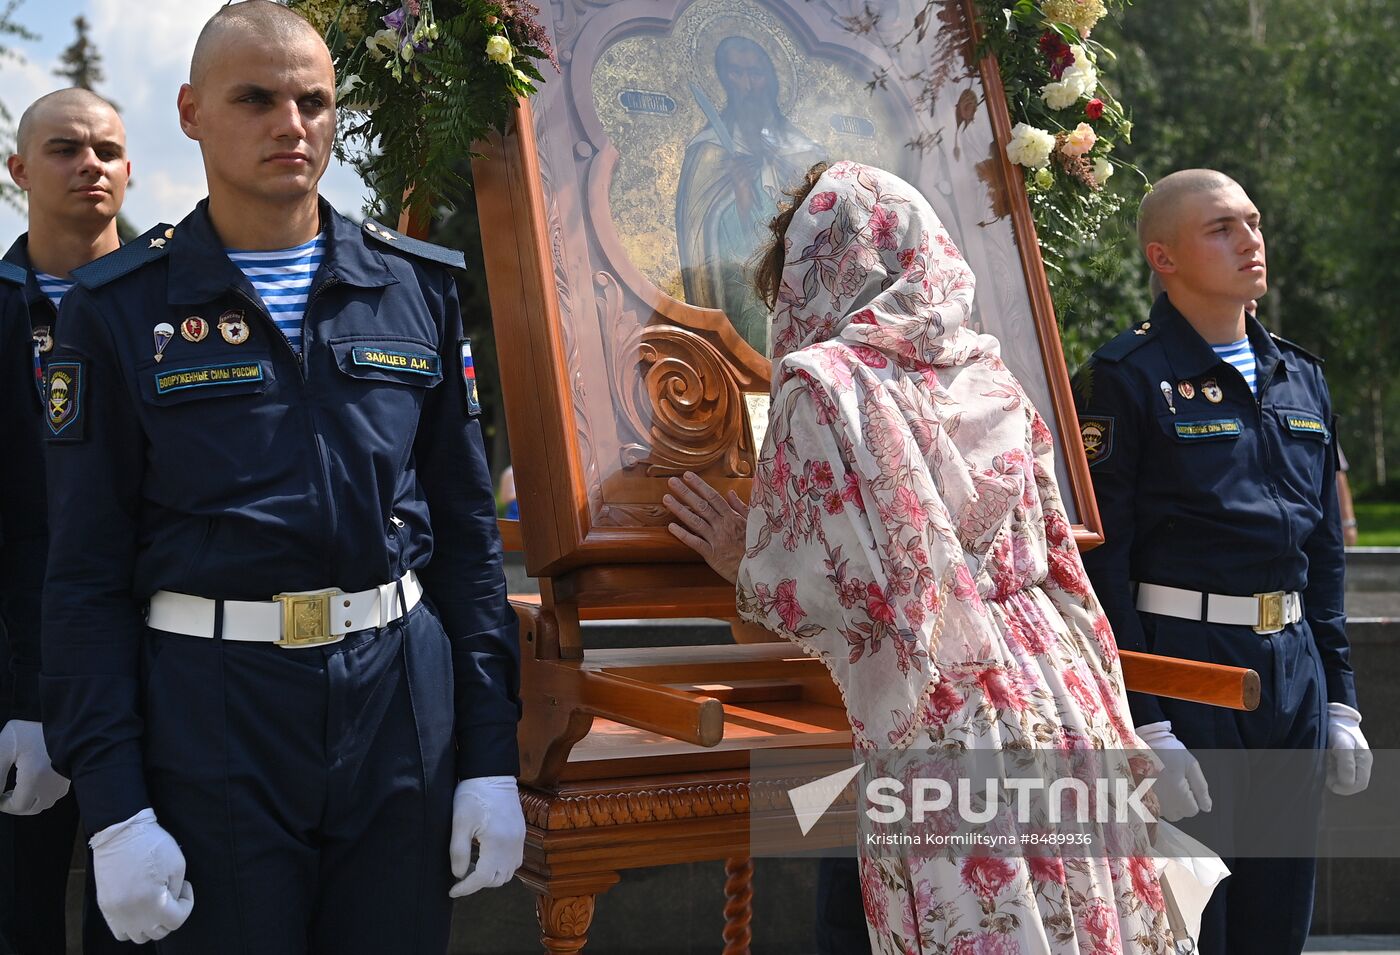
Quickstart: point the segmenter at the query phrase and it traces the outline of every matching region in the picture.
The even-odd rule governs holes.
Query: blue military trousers
[[[1243,852],[1239,855],[1222,854],[1232,873],[1216,890],[1204,914],[1198,951],[1203,955],[1295,955],[1303,950],[1312,919],[1316,862],[1310,855],[1287,858],[1260,857],[1257,848],[1272,843],[1304,847],[1313,838],[1324,778],[1328,703],[1323,667],[1309,626],[1304,620],[1272,635],[1258,635],[1248,628],[1195,622],[1143,613],[1144,627],[1155,653],[1254,669],[1261,679],[1261,699],[1256,711],[1243,712],[1162,698],[1161,705],[1178,739],[1190,750],[1295,750],[1313,753],[1290,762],[1282,772],[1278,758],[1251,759],[1218,753],[1201,756],[1213,804],[1212,813],[1181,823],[1188,831],[1225,833]],[[1220,845],[1207,835],[1207,844]]]
[[[425,602],[389,627],[352,633],[335,645],[288,650],[268,645],[149,632],[144,674],[146,778],[158,821],[175,837],[185,856],[195,904],[187,923],[156,945],[159,952],[180,955],[442,955],[447,945],[451,920],[449,844],[454,773],[452,667],[448,641],[434,611]]]

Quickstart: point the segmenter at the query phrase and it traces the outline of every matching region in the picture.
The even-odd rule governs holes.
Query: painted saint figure
[[[680,262],[686,300],[692,304],[723,310],[744,339],[765,356],[770,352],[768,311],[753,292],[748,262],[765,235],[768,221],[776,214],[779,190],[821,158],[822,148],[782,113],[777,73],[767,52],[755,40],[733,35],[721,40],[715,52],[715,70],[727,97],[722,110],[717,110],[697,83],[690,87],[709,122],[686,145],[677,195],[676,220]]]

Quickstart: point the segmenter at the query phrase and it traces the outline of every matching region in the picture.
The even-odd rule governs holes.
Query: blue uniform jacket
[[[367,223],[359,228],[321,203],[327,251],[310,293],[304,324],[304,359],[299,361],[239,269],[228,259],[202,204],[176,227],[161,226],[74,274],[80,282],[63,300],[59,336],[48,372],[48,453],[52,541],[44,601],[43,694],[53,764],[73,779],[85,823],[93,832],[149,806],[143,775],[139,658],[145,603],[154,591],[167,590],[218,599],[269,600],[277,593],[337,587],[350,593],[383,584],[415,568],[453,646],[458,776],[514,775],[518,770],[515,728],[519,715],[517,621],[507,601],[491,483],[481,437],[455,285],[446,264],[461,264],[461,255]],[[266,700],[268,719],[276,719],[277,699]]]
[[[0,263],[0,392],[4,405],[0,417],[0,581],[0,658],[6,665],[0,669],[0,723],[9,718],[40,721],[39,675],[40,665],[40,605],[47,546],[41,404],[34,373],[31,319],[50,325],[54,309],[34,280],[27,254],[27,241],[22,235]]]
[[[1304,618],[1320,653],[1330,701],[1356,705],[1344,614],[1344,554],[1335,481],[1337,463],[1332,406],[1318,359],[1288,341],[1270,335],[1254,318],[1247,318],[1248,337],[1256,353],[1257,401],[1240,372],[1222,360],[1162,294],[1145,322],[1104,345],[1075,377],[1075,398],[1106,542],[1085,554],[1085,566],[1123,650],[1153,650],[1136,606],[1131,582],[1147,582],[1205,592],[1243,596],[1280,590],[1302,592]],[[1134,719],[1138,726],[1165,719],[1156,697],[1129,694]],[[1242,639],[1267,639],[1241,627]]]

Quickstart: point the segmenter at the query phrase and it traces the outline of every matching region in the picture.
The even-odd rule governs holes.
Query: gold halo
[[[780,107],[785,116],[790,114],[796,101],[796,73],[794,65],[799,55],[790,36],[765,12],[747,0],[702,0],[686,10],[675,22],[674,31],[689,38],[689,50],[692,66],[691,75],[720,109],[726,97],[714,66],[715,52],[720,42],[730,36],[742,36],[758,44],[768,55],[778,79]]]

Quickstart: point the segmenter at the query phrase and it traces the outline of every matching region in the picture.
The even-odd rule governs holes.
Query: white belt
[[[1261,634],[1275,633],[1302,618],[1302,600],[1297,592],[1273,592],[1244,597],[1205,593],[1173,587],[1146,583],[1137,583],[1136,609],[1145,612],[1219,624],[1249,626]]]
[[[341,641],[347,633],[385,626],[410,612],[419,602],[423,592],[415,573],[409,570],[400,580],[351,594],[336,589],[278,594],[270,601],[223,601],[222,639],[268,643],[289,648],[323,645]],[[147,625],[153,629],[190,636],[213,638],[217,600],[160,590],[150,598]],[[403,601],[401,607],[397,591],[402,583]]]

